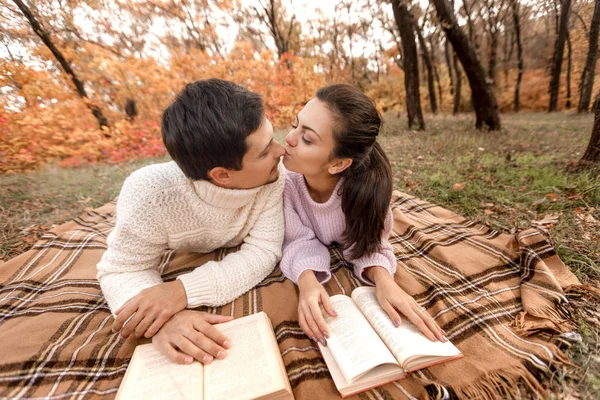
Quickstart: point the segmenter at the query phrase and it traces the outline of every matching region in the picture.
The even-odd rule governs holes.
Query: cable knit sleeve
[[[107,242],[108,247],[97,267],[101,289],[110,308],[113,313],[127,301],[144,289],[162,283],[162,279],[157,269],[161,255],[167,246],[167,237],[161,226],[162,222],[152,203],[152,195],[147,184],[140,175],[134,173],[125,181],[117,202],[116,221],[115,227],[108,237]]]
[[[281,257],[281,250],[284,232],[283,207],[283,190],[286,176],[282,173],[280,178],[267,189],[263,195],[267,197],[262,210],[255,224],[244,240],[239,251],[230,254],[220,261],[209,262],[191,272],[178,277],[184,285],[188,299],[188,307],[196,307],[201,305],[214,306],[220,306],[232,301],[255,286],[267,277]]]
[[[386,217],[380,250],[377,252],[365,255],[357,259],[351,259],[349,255],[352,247],[344,250],[344,257],[354,265],[353,270],[356,276],[367,284],[372,285],[374,284],[363,275],[366,268],[374,266],[380,266],[389,271],[391,275],[394,275],[396,268],[396,259],[391,245],[388,239],[392,229],[393,219],[391,209],[389,209]]]
[[[292,179],[287,179],[284,196],[285,236],[283,248],[283,256],[280,267],[285,276],[295,283],[297,283],[299,277],[304,271],[309,269],[314,271],[319,282],[323,283],[328,281],[331,277],[330,266],[330,256],[329,251],[325,245],[319,241],[314,232],[308,225],[303,223],[299,213],[302,207],[298,193],[298,189]]]

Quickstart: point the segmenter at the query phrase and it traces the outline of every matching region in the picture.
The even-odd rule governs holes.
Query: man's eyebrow
[[[266,153],[269,149],[274,139],[273,136],[270,141],[269,141],[267,145],[259,155],[259,157],[260,157]]]

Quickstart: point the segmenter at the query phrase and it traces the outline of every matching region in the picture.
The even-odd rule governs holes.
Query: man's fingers
[[[168,320],[169,319],[162,316],[157,317],[145,332],[144,337],[149,338],[153,337]]]
[[[122,338],[127,338],[134,330],[144,317],[141,312],[136,312],[129,320],[122,329],[121,334]]]
[[[172,361],[179,364],[188,364],[192,363],[194,359],[192,356],[185,354],[177,349],[171,344],[167,342],[162,338],[158,338],[157,336],[154,336],[152,342],[159,350],[159,351],[165,355]]]
[[[116,316],[115,320],[112,325],[113,332],[119,332],[123,327],[123,326],[132,315],[136,312],[138,307],[136,303],[130,300],[115,312]]]
[[[195,319],[193,325],[194,329],[205,336],[213,342],[221,346],[225,349],[231,348],[231,342],[229,338],[222,333],[216,328],[205,320]]]
[[[211,339],[203,334],[199,332],[190,332],[192,333],[185,334],[187,339],[188,339],[199,349],[203,351],[208,354],[214,358],[219,359],[223,359],[227,357],[227,352],[224,348],[220,346]]]
[[[216,314],[204,313],[203,312],[202,316],[206,322],[210,323],[211,324],[215,324],[227,322],[233,319],[233,317],[231,316],[225,316]]]
[[[154,317],[149,315],[148,315],[135,327],[134,332],[135,337],[138,338],[143,337],[147,330],[154,321]]]
[[[208,364],[215,360],[213,356],[209,354],[187,338],[183,336],[178,336],[174,338],[174,343],[177,348],[183,353],[191,356],[195,359],[204,364]]]

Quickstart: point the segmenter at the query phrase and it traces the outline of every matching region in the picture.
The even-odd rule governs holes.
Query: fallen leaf
[[[460,183],[456,183],[452,186],[451,191],[455,192],[456,191],[461,191],[465,188],[466,184],[466,182],[458,182]]]
[[[546,194],[545,197],[546,198],[551,201],[553,201],[553,202],[557,200],[557,194],[555,193],[548,193],[550,194]]]
[[[559,218],[561,214],[560,212],[556,213],[553,213],[547,214],[540,220],[532,220],[532,224],[539,227],[551,227],[555,224],[558,223]]]
[[[535,207],[541,204],[546,201],[546,198],[542,198],[537,200],[532,203],[532,206]]]
[[[407,169],[406,172],[408,175],[413,175],[413,171],[409,169]]]

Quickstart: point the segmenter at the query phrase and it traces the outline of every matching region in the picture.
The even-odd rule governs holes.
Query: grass
[[[600,279],[600,170],[569,174],[565,168],[580,158],[588,142],[593,121],[592,116],[564,113],[538,114],[502,115],[503,129],[499,132],[483,132],[475,130],[472,116],[427,116],[427,132],[417,132],[406,129],[406,119],[387,114],[385,127],[380,138],[394,169],[395,188],[441,205],[467,217],[477,219],[497,229],[509,232],[535,227],[544,231],[561,258],[583,283],[597,283]],[[123,181],[128,174],[146,164],[165,161],[167,157],[134,162],[121,166],[88,166],[72,169],[49,167],[33,174],[0,176],[0,260],[7,260],[28,249],[43,231],[79,215],[87,208],[93,208],[112,200],[118,193]],[[600,388],[600,316],[597,302],[582,294],[575,294],[570,297],[580,337],[571,344],[568,355],[580,368],[557,369],[551,379],[551,398],[597,398]],[[275,137],[282,143],[286,132],[278,130]]]

